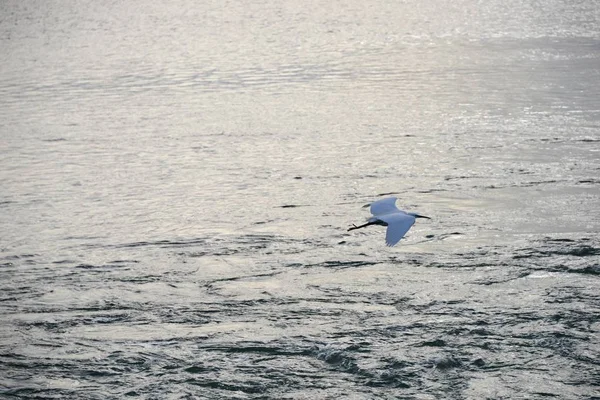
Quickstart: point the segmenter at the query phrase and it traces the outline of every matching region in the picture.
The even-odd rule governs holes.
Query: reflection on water
[[[76,4],[3,2],[0,6],[0,225],[1,312],[6,322],[0,330],[1,393],[19,397],[204,396],[212,398],[298,398],[398,396],[409,398],[590,397],[597,388],[597,322],[599,201],[600,55],[599,4],[593,1],[507,2],[338,2],[307,5],[260,2],[181,2],[165,4],[143,1],[122,3],[82,2]],[[347,234],[346,227],[369,213],[361,205],[390,192],[399,197],[401,206],[434,218],[416,226],[395,249],[384,249],[379,228]]]

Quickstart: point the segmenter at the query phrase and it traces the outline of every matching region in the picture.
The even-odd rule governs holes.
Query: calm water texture
[[[513,399],[589,399],[600,394],[600,2],[561,0],[276,2],[256,1],[6,1],[0,4],[0,396],[8,398],[289,399]],[[383,227],[345,232],[352,223],[362,223],[369,213],[362,206],[389,193],[399,196],[399,206],[434,218],[419,222],[396,248],[385,248]]]

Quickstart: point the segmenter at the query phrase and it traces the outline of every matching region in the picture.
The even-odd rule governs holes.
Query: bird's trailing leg
[[[378,221],[370,221],[372,222],[368,222],[362,225],[357,226],[353,224],[353,226],[347,230],[349,231],[366,227],[367,226],[378,224]]]

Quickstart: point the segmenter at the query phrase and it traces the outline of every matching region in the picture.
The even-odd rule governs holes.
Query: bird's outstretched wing
[[[391,247],[398,243],[400,240],[408,231],[415,222],[415,217],[402,212],[387,214],[377,217],[388,224],[386,234],[386,245]]]
[[[370,212],[375,216],[386,214],[395,213],[400,211],[395,205],[397,198],[395,197],[385,198],[371,203],[370,208]]]

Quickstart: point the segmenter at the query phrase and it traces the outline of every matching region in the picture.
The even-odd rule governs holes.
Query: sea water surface
[[[145,399],[587,399],[600,397],[600,5],[595,0],[327,1],[303,2],[266,1],[3,1],[0,7],[0,398]],[[396,248],[385,247],[383,227],[346,232],[369,215],[364,205],[388,195],[399,197],[398,206],[433,218],[419,221]]]

